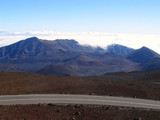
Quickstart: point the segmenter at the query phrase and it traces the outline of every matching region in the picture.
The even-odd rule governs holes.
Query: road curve
[[[160,101],[147,100],[130,98],[117,97],[103,96],[82,95],[72,95],[54,94],[36,94],[34,95],[10,95],[0,96],[0,105],[6,105],[23,104],[31,104],[46,103],[63,104],[85,104],[102,105],[120,106],[130,107],[143,108],[151,109],[155,109],[160,110]]]

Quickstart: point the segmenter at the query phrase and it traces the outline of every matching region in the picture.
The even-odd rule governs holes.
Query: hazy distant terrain
[[[0,48],[0,71],[19,71],[36,72],[44,74],[61,75],[67,74],[74,75],[83,76],[102,75],[107,73],[116,72],[123,72],[138,71],[145,70],[156,69],[160,68],[160,55],[157,53],[145,47],[137,50],[130,48],[121,45],[115,44],[109,46],[105,49],[98,47],[85,46],[81,45],[75,40],[57,40],[51,41],[43,40],[33,37],[18,42],[8,46]]]

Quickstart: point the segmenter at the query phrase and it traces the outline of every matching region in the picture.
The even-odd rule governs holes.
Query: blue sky
[[[154,34],[160,34],[160,0],[0,0],[0,30],[15,31],[32,31],[51,30],[61,32],[104,32],[119,33]]]
[[[114,43],[123,45],[137,49],[143,46],[149,47],[159,53],[160,53],[160,0],[0,0],[0,47],[3,46],[8,45],[23,39],[34,36],[44,39],[52,40],[59,39],[73,39],[77,40],[81,44],[85,44],[95,46],[107,47],[106,46]]]

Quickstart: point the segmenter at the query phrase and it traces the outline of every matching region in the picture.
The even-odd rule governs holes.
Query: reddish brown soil
[[[111,75],[107,76],[91,77],[84,77],[62,76],[60,77],[56,76],[52,76],[44,75],[29,73],[18,73],[0,72],[0,95],[29,94],[65,94],[63,93],[72,94],[86,94],[107,95],[118,96],[133,97],[160,100],[160,85],[151,82],[155,82],[155,78],[153,79],[145,80],[137,78],[136,79],[131,76]]]
[[[4,106],[0,106],[0,119],[3,120],[160,120],[160,111],[147,110],[141,109],[137,109],[120,107],[102,106],[81,105],[62,105],[44,104],[41,104],[37,105],[24,105]]]

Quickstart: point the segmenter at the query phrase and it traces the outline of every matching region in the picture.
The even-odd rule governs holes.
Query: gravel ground
[[[122,107],[103,106],[87,105],[64,105],[44,104],[39,104],[37,105],[20,105],[4,106],[0,106],[0,120],[160,120],[160,111],[156,111],[145,109],[128,108]]]

